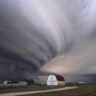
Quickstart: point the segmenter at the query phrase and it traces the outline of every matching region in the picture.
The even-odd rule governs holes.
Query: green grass
[[[28,96],[96,96],[96,85],[79,85],[79,88],[65,91],[56,92],[44,93],[35,94],[29,95],[25,95]]]
[[[25,86],[11,87],[0,87],[0,93],[6,93],[19,92],[30,91],[41,90],[45,90],[50,89],[57,88],[59,87],[50,87],[46,86],[42,85],[44,86],[36,85],[27,85],[29,86]]]
[[[28,95],[24,95],[27,96],[96,96],[96,84],[93,85],[91,84],[87,85],[79,85],[79,88],[65,91],[55,92],[43,93]],[[31,91],[44,90],[56,88],[59,88],[61,86],[57,87],[50,87],[46,86],[34,85],[31,85],[27,86],[23,86],[19,87],[21,86],[15,87],[3,87],[1,88],[0,86],[0,93],[5,93],[18,92]]]

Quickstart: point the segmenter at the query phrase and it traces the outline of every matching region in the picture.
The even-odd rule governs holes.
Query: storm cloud
[[[52,72],[60,74],[95,74],[96,72],[96,63],[95,65],[96,59],[96,54],[95,56],[96,50],[96,38],[95,40],[96,31],[95,27],[96,22],[95,18],[96,14],[96,10],[95,3],[96,5],[96,0],[50,0],[52,1],[46,0],[0,0],[0,78],[25,78],[23,77],[29,78],[31,74],[37,71],[45,71]]]

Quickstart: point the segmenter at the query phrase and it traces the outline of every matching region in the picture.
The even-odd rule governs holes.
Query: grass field
[[[27,96],[96,96],[96,84],[92,85],[94,84],[91,84],[87,85],[79,85],[79,88],[70,90],[57,92],[43,93],[26,95]],[[45,86],[35,85],[31,85],[29,86],[25,86],[19,87],[21,86],[15,87],[4,87],[0,88],[0,93],[5,93],[18,92],[31,91],[44,90],[56,88],[59,88],[61,86],[57,87],[51,87]]]
[[[36,85],[27,85],[29,86],[25,86],[11,87],[0,87],[0,93],[7,93],[18,92],[31,91],[40,90],[44,90],[56,88],[60,88],[58,87],[50,87],[46,86],[42,85],[44,86]]]
[[[79,85],[79,88],[70,90],[57,92],[45,93],[34,94],[30,95],[25,95],[28,96],[96,96],[96,85]]]

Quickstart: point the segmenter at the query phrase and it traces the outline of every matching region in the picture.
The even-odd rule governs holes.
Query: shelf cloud
[[[29,78],[32,74],[33,73],[39,71],[43,71],[52,72],[60,74],[96,74],[96,63],[95,65],[96,59],[96,31],[95,27],[96,23],[95,16],[96,18],[96,0],[43,0],[0,0],[0,78],[16,78],[14,79],[23,78]]]

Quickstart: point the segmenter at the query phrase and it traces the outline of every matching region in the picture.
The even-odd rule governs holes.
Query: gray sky
[[[96,0],[39,0],[0,0],[0,54],[0,77],[5,77],[9,74],[14,75],[12,74],[17,73],[16,78],[18,78],[18,74],[20,74],[19,78],[23,73],[22,77],[30,77],[34,71],[45,71],[54,72],[60,74],[96,74],[96,63],[95,65],[96,59],[96,31],[95,27],[96,23],[95,16],[96,18]],[[8,71],[7,74],[4,70]],[[54,59],[52,58],[57,57]]]

